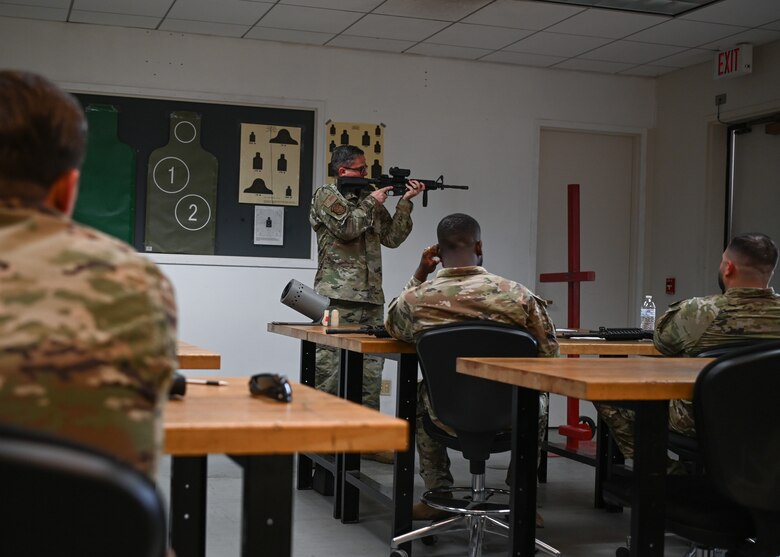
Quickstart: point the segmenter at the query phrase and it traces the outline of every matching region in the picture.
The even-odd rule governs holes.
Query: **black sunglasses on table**
[[[288,403],[292,401],[292,390],[286,376],[277,374],[265,373],[253,375],[249,381],[249,389],[251,394],[255,396],[263,396]]]

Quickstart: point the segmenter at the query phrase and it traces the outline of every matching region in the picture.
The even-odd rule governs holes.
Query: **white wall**
[[[655,137],[652,184],[649,188],[646,281],[648,292],[654,295],[659,313],[665,310],[669,303],[689,297],[717,292],[716,276],[723,245],[725,179],[725,126],[716,121],[715,94],[727,93],[727,103],[721,107],[720,119],[725,122],[735,122],[748,117],[780,111],[780,42],[754,48],[753,74],[730,79],[714,80],[712,64],[703,64],[675,72],[658,78],[658,121]],[[677,277],[677,293],[673,296],[664,294],[664,278]]]
[[[469,192],[431,193],[429,208],[415,207],[413,234],[400,249],[384,251],[385,290],[389,299],[399,292],[416,265],[420,251],[433,240],[436,223],[447,214],[458,211],[470,213],[482,223],[487,268],[533,287],[535,283],[535,232],[539,121],[631,128],[651,128],[655,123],[655,84],[653,80],[349,50],[119,28],[0,18],[0,66],[36,70],[69,87],[84,91],[217,100],[231,102],[322,107],[317,120],[382,122],[387,125],[386,162],[411,168],[415,177],[435,178],[442,172],[449,183],[471,185]],[[311,285],[313,270],[164,265],[176,286],[181,316],[181,338],[222,352],[224,373],[283,371],[297,377],[297,342],[265,333],[267,321],[298,318],[277,301],[283,285],[292,277]]]

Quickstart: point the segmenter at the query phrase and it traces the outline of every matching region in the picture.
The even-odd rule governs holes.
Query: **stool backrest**
[[[79,444],[45,433],[0,423],[0,555],[23,555],[27,557],[50,557],[54,555],[76,555],[80,557],[162,557],[166,554],[166,521],[163,503],[153,483],[141,473],[110,456]]]
[[[763,511],[780,511],[780,404],[777,399],[780,392],[780,342],[776,341],[732,351],[719,358],[704,368],[697,378],[693,401],[697,432],[708,475],[722,494],[742,506]]]
[[[458,432],[495,432],[509,429],[512,423],[512,386],[484,379],[469,376],[456,372],[455,365],[457,357],[536,357],[538,350],[536,339],[522,328],[489,321],[468,321],[445,325],[429,329],[420,334],[417,340],[417,353],[433,409],[438,419]]]

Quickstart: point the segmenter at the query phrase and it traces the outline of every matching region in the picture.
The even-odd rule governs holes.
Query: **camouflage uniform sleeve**
[[[537,339],[539,354],[540,357],[556,357],[560,356],[559,347],[555,334],[555,327],[546,310],[546,301],[534,295],[530,299],[528,306],[528,318],[526,327],[531,334]]]
[[[375,212],[375,230],[379,232],[382,245],[391,248],[398,247],[408,236],[412,229],[412,224],[411,213],[413,208],[413,204],[410,200],[404,199],[400,199],[397,205],[394,215],[391,217],[384,205],[378,203]]]
[[[670,356],[693,355],[693,350],[718,313],[718,307],[708,298],[691,298],[671,305],[668,311],[661,317],[656,326],[654,337],[654,343],[657,349],[665,355]]]
[[[351,208],[349,203],[337,192],[327,187],[321,187],[315,192],[310,211],[310,224],[316,232],[320,226],[324,226],[333,236],[343,241],[351,241],[360,236],[374,224],[375,207],[377,203],[373,197],[368,196],[361,200],[355,207]]]
[[[393,337],[406,342],[414,342],[414,337],[416,332],[414,316],[412,306],[405,300],[406,294],[413,295],[412,292],[422,284],[420,281],[412,277],[401,294],[390,303],[385,322],[385,326],[387,330]]]

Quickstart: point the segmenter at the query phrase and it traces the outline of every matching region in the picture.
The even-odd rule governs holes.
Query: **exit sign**
[[[726,78],[750,74],[752,71],[752,45],[748,44],[740,44],[733,48],[728,50],[718,52],[715,56],[715,79]]]

